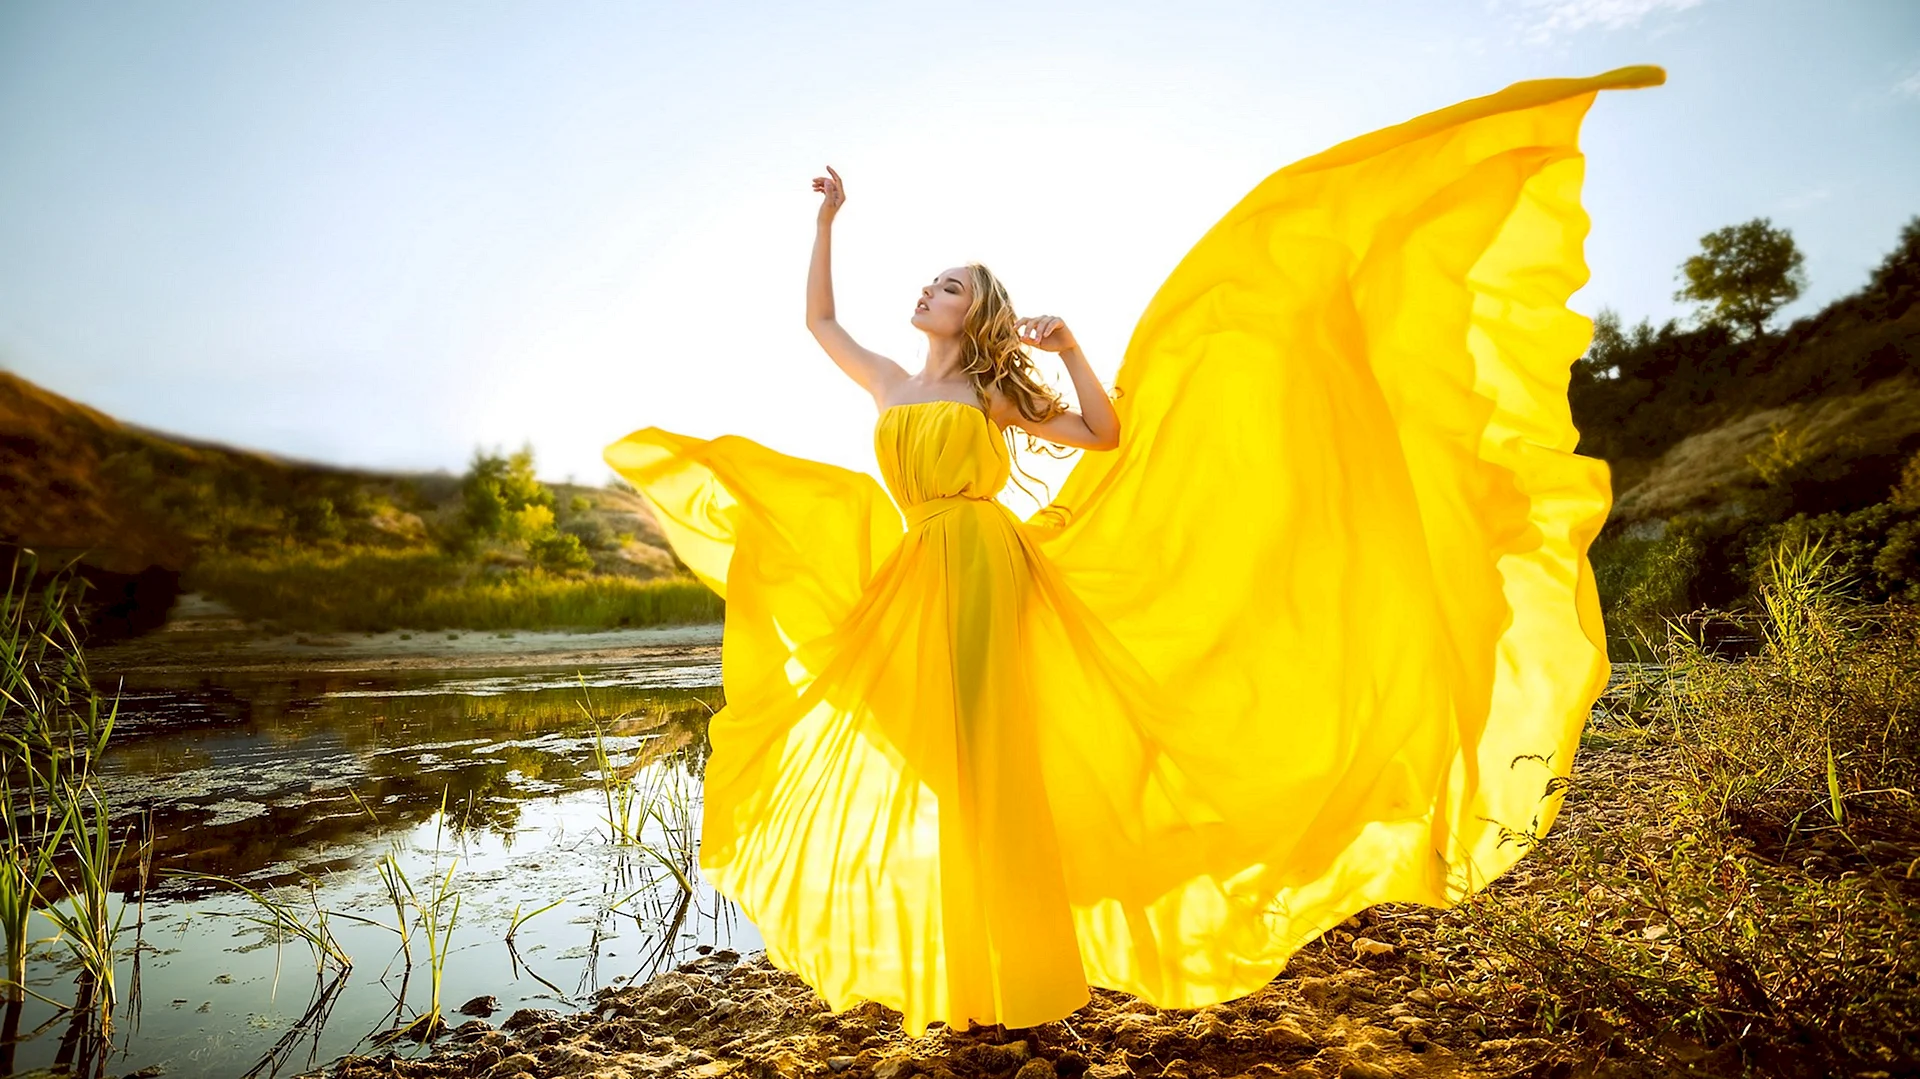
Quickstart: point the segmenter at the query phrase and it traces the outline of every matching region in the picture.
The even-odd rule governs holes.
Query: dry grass
[[[1920,1068],[1920,812],[1914,794],[1920,776],[1920,609],[1851,605],[1834,587],[1817,548],[1778,554],[1761,598],[1767,611],[1765,648],[1748,658],[1718,659],[1678,630],[1664,642],[1664,663],[1617,685],[1593,725],[1576,767],[1565,824],[1537,848],[1521,872],[1465,904],[1438,928],[1435,977],[1478,977],[1497,1013],[1530,1022],[1540,1033],[1576,1033],[1616,1052],[1712,1074],[1821,1075]]]
[[[432,550],[393,551],[363,548],[334,553],[295,549],[278,555],[208,559],[196,568],[190,580],[246,616],[301,630],[475,629],[546,628],[594,629],[719,621],[724,611],[720,598],[696,580],[680,576],[649,580],[610,576],[558,576],[530,570],[494,574],[480,572],[464,558]]]

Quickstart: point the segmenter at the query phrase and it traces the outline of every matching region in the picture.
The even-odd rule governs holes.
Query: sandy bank
[[[591,667],[630,663],[656,656],[718,649],[721,638],[720,623],[582,632],[552,631],[419,630],[372,633],[285,633],[235,618],[222,607],[188,595],[165,627],[149,634],[88,649],[89,666],[96,675],[189,672],[326,672]]]

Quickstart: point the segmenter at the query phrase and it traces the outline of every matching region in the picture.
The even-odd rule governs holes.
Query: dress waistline
[[[931,498],[902,507],[908,530],[918,528],[928,520],[967,503],[990,502],[996,501],[990,496],[955,495]]]

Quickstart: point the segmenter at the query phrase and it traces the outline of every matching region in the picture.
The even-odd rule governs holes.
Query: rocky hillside
[[[1658,616],[1739,603],[1748,593],[1769,549],[1784,539],[1819,539],[1836,554],[1838,568],[1870,599],[1885,598],[1920,585],[1920,382],[1920,219],[1914,220],[1864,288],[1779,332],[1745,340],[1722,326],[1599,326],[1591,352],[1575,366],[1569,393],[1583,453],[1607,459],[1613,471],[1616,507],[1593,555],[1608,613]]]
[[[77,558],[102,600],[97,619],[108,634],[142,631],[160,622],[182,588],[217,592],[237,564],[249,568],[251,581],[276,564],[299,562],[305,567],[353,559],[394,561],[412,554],[415,569],[431,556],[444,582],[525,572],[529,560],[506,544],[474,542],[462,533],[465,506],[461,477],[443,473],[386,473],[339,468],[190,440],[137,428],[0,370],[0,527],[0,545],[34,548],[45,566]],[[574,578],[615,578],[637,583],[676,575],[675,562],[643,501],[629,490],[550,485],[558,529],[577,537],[592,563],[575,566]]]

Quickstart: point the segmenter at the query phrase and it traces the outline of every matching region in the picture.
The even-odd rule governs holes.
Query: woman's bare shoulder
[[[992,386],[987,391],[989,417],[997,427],[1003,428],[1018,421],[1022,418],[1014,401],[997,386]]]

